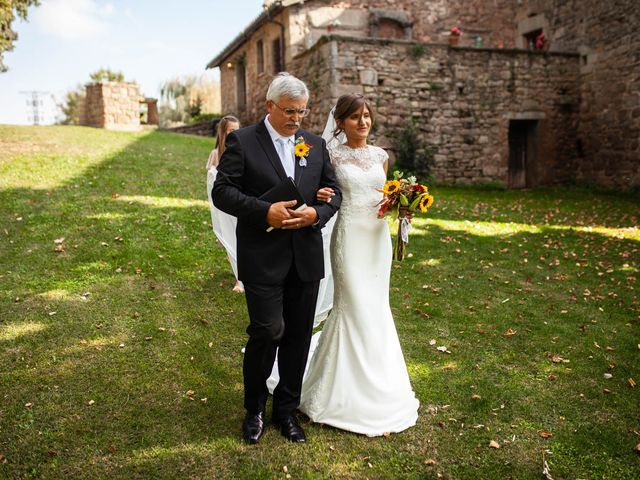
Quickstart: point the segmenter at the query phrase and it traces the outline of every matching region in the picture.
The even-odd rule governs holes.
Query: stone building
[[[141,113],[145,120],[144,123],[158,125],[157,99],[141,97],[138,85],[132,82],[99,82],[85,85],[85,96],[80,109],[79,124],[87,126],[117,130],[137,130],[141,128]]]
[[[263,115],[265,90],[276,72],[286,70],[305,80],[312,91],[310,118],[305,119],[305,127],[319,133],[337,96],[347,92],[363,92],[377,107],[377,124],[372,139],[393,153],[393,135],[414,124],[427,151],[421,158],[432,158],[435,179],[450,183],[497,183],[516,188],[578,181],[620,188],[640,187],[640,33],[640,4],[635,0],[496,0],[490,3],[477,0],[371,0],[367,1],[287,0],[266,2],[262,13],[206,66],[221,68],[222,111],[237,114],[245,123],[257,121]],[[455,25],[463,31],[456,46],[449,45],[450,31]],[[425,165],[414,166],[418,173]]]

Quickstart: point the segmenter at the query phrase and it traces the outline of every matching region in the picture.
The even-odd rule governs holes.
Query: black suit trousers
[[[247,329],[249,337],[245,351],[243,367],[244,387],[244,406],[249,413],[264,411],[268,393],[266,382],[270,375],[278,348],[278,363],[280,380],[274,392],[273,401],[273,415],[277,418],[283,418],[293,413],[299,405],[302,382],[308,354],[314,319],[319,286],[319,281],[302,282],[296,271],[295,263],[292,264],[284,282],[277,284],[244,283],[245,293],[250,323]]]

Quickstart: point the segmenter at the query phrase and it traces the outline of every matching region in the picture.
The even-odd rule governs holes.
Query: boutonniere
[[[307,162],[306,158],[309,154],[312,145],[305,143],[304,136],[300,136],[296,138],[295,144],[294,151],[295,156],[299,159],[299,167],[307,167]]]

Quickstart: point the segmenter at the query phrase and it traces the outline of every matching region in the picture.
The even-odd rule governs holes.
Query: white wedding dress
[[[311,421],[370,436],[377,436],[389,432],[399,432],[416,424],[419,403],[413,392],[389,304],[390,271],[392,260],[392,246],[387,220],[377,218],[377,205],[382,197],[381,189],[385,181],[384,162],[388,157],[385,151],[375,146],[353,149],[345,145],[339,145],[330,152],[342,196],[342,202],[331,237],[331,261],[334,285],[333,309],[327,319],[315,351],[310,356],[302,388],[300,410],[309,416]]]

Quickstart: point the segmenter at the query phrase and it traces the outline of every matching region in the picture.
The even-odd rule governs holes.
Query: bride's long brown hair
[[[372,126],[375,120],[375,113],[368,99],[361,94],[354,93],[352,94],[347,94],[340,96],[335,106],[334,117],[336,123],[346,120],[350,115],[366,106],[370,114]],[[333,132],[333,136],[336,137],[345,130],[338,125]]]

